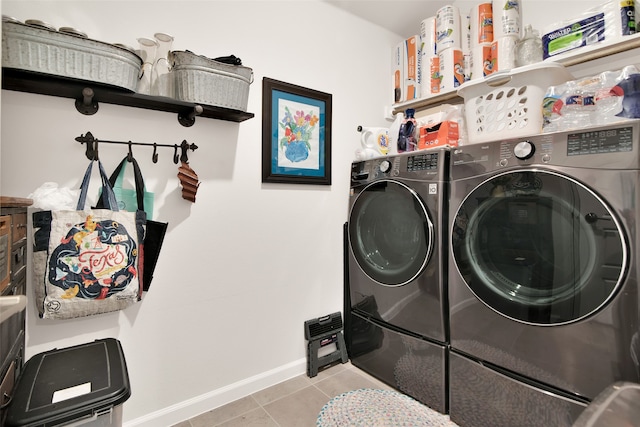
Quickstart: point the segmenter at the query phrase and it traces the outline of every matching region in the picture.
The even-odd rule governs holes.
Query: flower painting
[[[331,157],[331,95],[325,93],[270,79],[264,77],[263,82],[263,182],[318,184],[330,185]]]
[[[279,131],[278,138],[279,144],[278,161],[278,165],[283,166],[294,166],[300,168],[313,169],[317,169],[319,164],[319,131],[318,127],[319,117],[319,113],[318,108],[284,100],[280,100],[279,113]]]

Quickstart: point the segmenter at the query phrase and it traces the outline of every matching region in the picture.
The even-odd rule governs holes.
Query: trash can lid
[[[640,418],[640,384],[621,381],[611,385],[601,392],[589,405],[582,413],[572,426],[574,427],[602,427],[631,426],[636,424]]]
[[[112,337],[84,344],[60,349],[55,349],[35,355],[27,361],[15,387],[13,397],[8,407],[5,423],[6,427],[20,427],[62,424],[89,416],[96,412],[121,404],[129,398],[131,393],[126,363],[120,342]]]

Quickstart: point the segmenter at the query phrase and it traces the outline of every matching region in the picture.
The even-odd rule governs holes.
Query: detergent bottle
[[[414,109],[407,109],[405,112],[405,117],[400,127],[397,145],[397,149],[398,153],[409,152],[417,149],[416,128],[417,123],[414,117],[415,111]]]
[[[376,127],[368,127],[358,126],[357,130],[361,133],[361,144],[363,149],[370,149],[376,151],[382,156],[389,154],[389,147],[390,145],[388,128]]]
[[[389,154],[393,155],[398,153],[398,139],[401,126],[404,120],[404,112],[398,112],[395,116],[393,123],[389,126]]]

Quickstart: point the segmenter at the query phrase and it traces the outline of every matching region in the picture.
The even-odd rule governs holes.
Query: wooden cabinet
[[[2,247],[0,249],[0,262],[2,262],[2,266],[0,266],[0,296],[11,295],[25,295],[26,273],[27,239],[27,207],[31,205],[32,201],[28,199],[23,199],[0,196],[0,242]],[[4,274],[8,266],[8,274]]]
[[[0,425],[4,425],[5,407],[9,400],[24,363],[26,296],[27,243],[27,207],[32,204],[32,200],[0,196],[0,330]]]

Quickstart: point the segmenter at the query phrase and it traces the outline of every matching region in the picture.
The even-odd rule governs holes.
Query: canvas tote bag
[[[144,210],[147,216],[147,220],[151,220],[153,216],[154,202],[154,192],[147,192],[141,173],[138,175],[135,174],[136,169],[140,173],[137,161],[132,155],[127,155],[120,163],[109,178],[109,182],[111,183],[119,209],[131,212],[138,210],[138,209]],[[140,205],[138,198],[139,191],[136,189],[123,187],[126,170],[126,164],[134,162],[134,178],[136,185],[142,184],[143,205]],[[139,206],[145,207],[143,209]]]
[[[34,237],[33,267],[36,303],[41,318],[68,319],[105,313],[123,309],[139,301],[142,293],[143,255],[142,245],[144,238],[146,220],[144,211],[129,212],[119,211],[113,190],[100,161],[91,161],[85,173],[76,210],[55,210],[34,212],[32,216]],[[94,162],[98,163],[102,186],[102,200],[106,209],[85,209],[87,192]]]
[[[153,203],[153,193],[147,193],[140,167],[136,159],[131,154],[123,159],[110,176],[109,181],[113,187],[117,202],[119,206],[126,205],[128,210],[134,210],[133,206],[136,206],[138,211],[145,211],[147,214],[144,243],[144,258],[143,291],[149,291],[154,273],[168,226],[167,222],[153,221],[149,219],[152,212],[147,205],[149,198]],[[128,162],[133,165],[135,189],[122,189],[122,178]],[[98,207],[105,207],[101,198],[98,203]],[[119,193],[117,189],[119,186],[123,191]],[[130,199],[132,194],[135,202]]]

